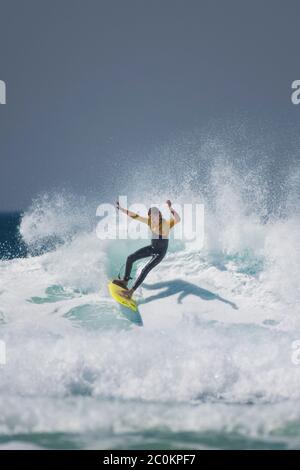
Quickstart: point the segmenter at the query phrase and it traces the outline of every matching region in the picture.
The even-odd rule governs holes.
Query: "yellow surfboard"
[[[115,300],[120,304],[122,313],[126,316],[126,318],[135,323],[142,326],[143,323],[135,300],[125,298],[120,295],[121,292],[127,290],[117,285],[112,282],[111,281],[108,285],[110,294],[114,300]]]

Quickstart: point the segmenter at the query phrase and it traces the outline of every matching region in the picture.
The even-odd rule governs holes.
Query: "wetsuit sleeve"
[[[134,212],[130,211],[126,209],[121,209],[126,215],[133,219],[147,224],[148,222],[148,218],[140,216],[140,215]]]
[[[169,223],[169,228],[172,229],[176,223],[178,223],[175,219],[171,219],[167,222]]]
[[[148,218],[140,216],[138,214],[134,217],[131,218],[135,218],[133,219],[137,220],[143,223],[148,224]]]

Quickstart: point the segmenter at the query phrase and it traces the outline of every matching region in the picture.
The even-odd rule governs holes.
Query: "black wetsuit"
[[[124,280],[129,281],[133,263],[138,260],[144,258],[152,256],[151,260],[145,265],[137,279],[132,287],[135,291],[141,284],[144,280],[148,274],[154,267],[160,263],[165,256],[168,248],[169,239],[159,238],[151,240],[151,245],[142,248],[138,250],[132,254],[128,256],[126,263],[125,273]]]

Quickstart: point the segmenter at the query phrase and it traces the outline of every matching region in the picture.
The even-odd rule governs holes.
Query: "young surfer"
[[[168,248],[169,236],[170,230],[181,220],[179,215],[172,207],[171,200],[166,201],[172,217],[168,220],[165,220],[157,207],[151,207],[148,212],[148,217],[143,217],[129,210],[122,208],[118,201],[116,204],[117,209],[134,219],[143,223],[147,224],[151,231],[152,235],[151,245],[142,248],[127,257],[125,272],[123,280],[113,280],[114,283],[126,289],[128,282],[131,278],[130,276],[132,268],[134,262],[143,258],[152,257],[147,264],[146,264],[130,289],[123,291],[121,295],[130,299],[134,292],[141,284],[152,269],[160,263],[165,256]]]

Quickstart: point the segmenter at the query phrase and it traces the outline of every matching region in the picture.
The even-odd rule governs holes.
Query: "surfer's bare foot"
[[[130,299],[132,296],[134,291],[133,289],[129,289],[129,290],[124,291],[118,295],[121,295],[122,297]]]

